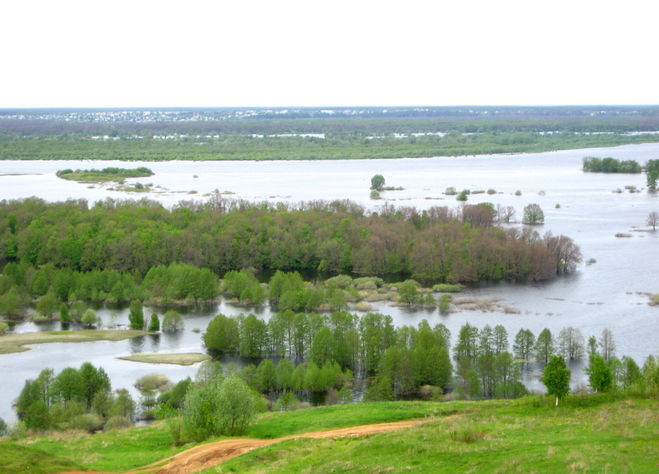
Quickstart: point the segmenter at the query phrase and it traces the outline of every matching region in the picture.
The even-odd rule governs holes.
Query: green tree
[[[153,312],[151,315],[150,321],[149,325],[148,330],[152,332],[158,332],[160,329],[160,322],[157,313]]]
[[[571,372],[566,366],[564,358],[553,354],[543,372],[543,375],[540,380],[547,387],[548,395],[554,395],[556,399],[556,407],[559,403],[559,399],[563,397],[569,393],[569,384]]]
[[[381,175],[379,174],[375,174],[371,179],[371,188],[372,190],[381,191],[384,186],[385,182],[385,178]]]
[[[71,321],[71,317],[68,305],[65,303],[61,303],[59,307],[60,318],[60,322],[64,324],[69,324]]]
[[[535,346],[535,338],[533,334],[530,330],[526,329],[520,329],[516,335],[513,347],[514,356],[518,359],[526,361],[530,360],[532,355],[534,344]]]
[[[399,288],[399,301],[406,304],[411,305],[415,304],[418,302],[420,295],[419,289],[420,285],[419,283],[413,280],[407,280],[401,284]]]
[[[36,308],[38,312],[46,316],[50,317],[58,310],[59,302],[57,298],[53,293],[50,292],[40,297],[36,305]]]
[[[611,389],[613,385],[613,379],[611,369],[603,357],[598,354],[591,354],[589,358],[589,365],[586,367],[585,372],[588,376],[589,384],[592,389],[596,392],[605,392]]]
[[[544,363],[548,363],[550,358],[555,352],[554,339],[550,330],[545,328],[539,334],[534,347],[535,357],[538,362]]]
[[[134,300],[130,302],[129,311],[129,321],[131,329],[143,329],[145,324],[144,319],[142,302],[138,300]]]
[[[537,225],[544,224],[544,214],[541,208],[538,204],[532,203],[524,207],[523,216],[523,223],[529,225]]]
[[[255,395],[242,379],[235,375],[226,378],[220,386],[218,395],[219,399],[216,416],[217,420],[218,434],[233,436],[244,434],[253,420],[257,410],[257,403]]]
[[[90,328],[100,323],[100,317],[98,317],[96,313],[93,309],[89,308],[84,313],[81,318],[81,323],[86,327]]]
[[[163,317],[162,324],[162,330],[170,332],[173,331],[178,331],[184,329],[184,320],[182,315],[178,312],[174,310],[168,310]]]
[[[265,322],[257,317],[253,314],[249,314],[242,322],[240,326],[240,334],[239,351],[241,356],[248,357],[262,357],[267,344],[267,326]]]
[[[218,354],[233,353],[238,352],[239,342],[239,329],[237,321],[232,318],[219,313],[209,324],[206,332],[203,336],[203,341],[205,346],[209,352]]]

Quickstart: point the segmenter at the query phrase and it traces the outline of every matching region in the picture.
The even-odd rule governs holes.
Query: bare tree
[[[584,341],[580,330],[572,327],[561,329],[558,339],[559,353],[566,359],[571,360],[578,360],[583,357],[584,347]]]
[[[659,223],[659,214],[655,211],[654,211],[650,213],[649,214],[647,218],[647,224],[652,227],[652,230],[655,231],[656,227]]]
[[[612,331],[607,328],[603,330],[598,343],[601,349],[601,354],[603,358],[607,361],[614,357],[615,349],[615,344]]]
[[[511,206],[503,206],[497,203],[497,218],[499,223],[510,223],[513,218],[515,214],[515,209]]]

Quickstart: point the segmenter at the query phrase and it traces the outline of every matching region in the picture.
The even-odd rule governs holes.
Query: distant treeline
[[[465,206],[463,210],[437,207],[421,212],[413,208],[386,208],[380,213],[366,214],[363,208],[349,201],[309,202],[295,206],[259,204],[224,199],[217,195],[204,203],[181,203],[171,211],[152,201],[125,202],[102,201],[89,208],[85,200],[50,203],[34,198],[0,203],[0,263],[21,262],[36,266],[48,264],[74,271],[114,270],[143,277],[153,266],[185,263],[210,270],[217,275],[245,268],[270,271],[281,270],[321,271],[327,274],[352,273],[367,275],[408,274],[417,279],[439,282],[475,282],[483,280],[502,280],[521,281],[550,279],[559,273],[573,270],[581,257],[578,247],[566,236],[540,235],[529,229],[502,229],[494,225],[495,211],[487,205]]]
[[[199,160],[301,160],[352,159],[449,156],[481,154],[536,152],[563,149],[573,149],[659,141],[659,135],[590,134],[586,132],[571,132],[544,134],[531,130],[519,130],[517,125],[509,124],[500,131],[487,130],[487,126],[475,125],[475,130],[486,129],[485,131],[465,132],[450,129],[445,136],[436,135],[438,131],[445,133],[437,123],[415,128],[407,124],[400,127],[404,131],[377,131],[369,130],[351,129],[352,124],[336,124],[346,130],[334,132],[282,132],[288,136],[271,137],[266,135],[262,137],[251,134],[219,132],[206,132],[202,135],[175,136],[168,138],[156,138],[152,132],[139,138],[130,135],[107,140],[75,135],[6,135],[0,129],[0,160],[113,160],[136,161]],[[326,133],[325,138],[294,135],[305,133]],[[289,124],[293,130],[298,130],[298,122]],[[390,125],[394,130],[398,129],[398,125]]]
[[[634,160],[618,160],[611,157],[600,158],[596,157],[585,157],[583,160],[583,171],[588,172],[620,173],[642,173],[642,168],[640,164]]]

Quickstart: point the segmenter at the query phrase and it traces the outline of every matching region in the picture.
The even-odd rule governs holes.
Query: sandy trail
[[[162,474],[194,473],[215,466],[220,463],[238,456],[254,449],[293,439],[304,438],[320,439],[353,437],[376,434],[407,428],[417,425],[426,420],[417,420],[364,425],[291,435],[274,439],[255,439],[247,438],[229,439],[197,446],[168,458],[129,472],[129,474],[143,474],[155,472]]]

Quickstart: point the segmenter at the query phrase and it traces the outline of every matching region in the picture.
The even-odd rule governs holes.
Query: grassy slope
[[[549,402],[534,407],[529,401],[478,403],[474,404],[475,409],[460,416],[430,422],[417,428],[357,439],[321,440],[297,439],[256,450],[205,472],[403,472],[570,472],[657,472],[659,464],[659,403],[655,400],[623,400],[589,407],[562,407],[556,411]],[[465,442],[470,437],[476,441]]]
[[[575,399],[556,410],[550,400],[540,398],[515,401],[427,403],[423,402],[386,402],[314,408],[287,413],[270,413],[262,415],[250,430],[248,437],[273,438],[285,435],[340,427],[427,417],[435,420],[416,428],[363,438],[332,440],[298,439],[255,450],[207,472],[325,472],[333,470],[375,471],[412,469],[421,472],[481,471],[488,472],[549,472],[574,470],[628,472],[656,472],[659,460],[659,400],[633,399],[612,401],[601,397],[590,397],[585,399]],[[0,443],[0,454],[18,449],[35,450],[41,472],[56,472],[63,458],[89,469],[121,471],[149,464],[192,446],[171,447],[172,439],[164,422],[151,426],[91,435],[65,434],[32,437],[21,441]],[[461,440],[469,436],[480,438],[470,444]],[[12,471],[19,472],[20,465],[15,462]],[[20,458],[26,460],[35,457],[21,454]],[[5,467],[0,456],[0,472]]]

